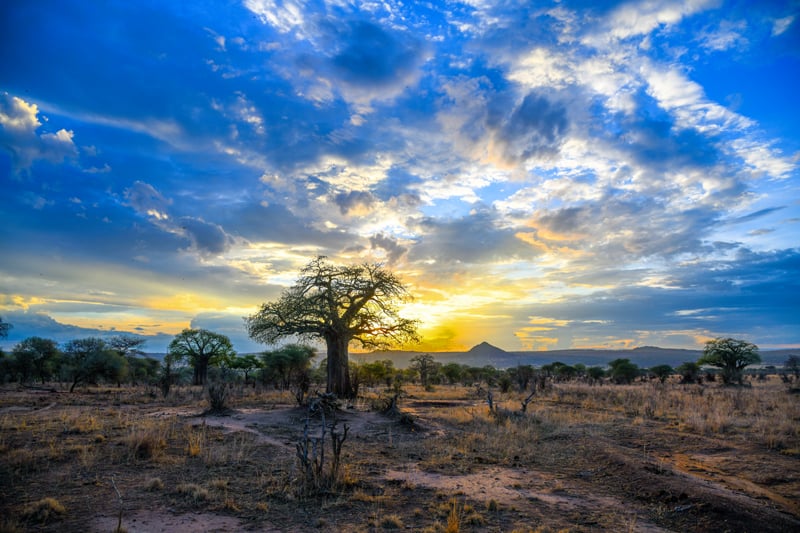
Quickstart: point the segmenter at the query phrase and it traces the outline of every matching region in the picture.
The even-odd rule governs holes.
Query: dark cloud
[[[408,252],[408,248],[400,244],[397,240],[388,235],[380,233],[370,237],[370,243],[373,249],[380,249],[385,251],[387,255],[389,265],[394,264]]]
[[[568,128],[568,122],[565,107],[552,102],[543,96],[531,92],[526,96],[518,107],[514,109],[506,122],[502,124],[498,133],[505,146],[504,152],[507,159],[514,161],[523,161],[533,158],[547,157],[555,154],[563,140]]]
[[[606,291],[599,291],[587,296],[564,298],[561,302],[524,308],[526,314],[570,322],[567,327],[552,334],[591,338],[636,338],[642,335],[669,335],[674,332],[702,336],[747,336],[760,339],[764,344],[778,344],[794,328],[800,327],[800,316],[792,312],[800,286],[796,273],[800,267],[800,249],[763,253],[743,250],[732,259],[724,261],[701,261],[670,270],[664,282],[669,284],[669,288],[632,284],[626,286],[613,276],[620,288]]]
[[[444,265],[459,263],[479,264],[514,258],[529,258],[535,255],[534,251],[515,236],[516,230],[509,228],[503,228],[496,212],[490,209],[485,208],[476,210],[464,217],[447,220],[428,218],[423,219],[418,223],[421,236],[409,253],[409,257],[414,261],[422,261],[434,259]]]
[[[177,223],[191,241],[192,248],[204,255],[218,255],[226,252],[233,242],[232,238],[226,234],[222,227],[216,224],[207,222],[200,218],[184,216],[180,218]]]
[[[3,320],[13,325],[7,338],[3,341],[3,345],[10,349],[18,343],[29,337],[36,336],[51,339],[60,344],[76,339],[90,337],[97,337],[106,339],[123,334],[129,334],[145,340],[144,351],[164,354],[173,336],[161,333],[154,335],[144,335],[140,333],[128,332],[111,329],[100,329],[77,326],[63,323],[56,320],[47,314],[22,311],[12,311],[3,313]]]
[[[141,214],[159,217],[165,215],[169,206],[172,204],[172,200],[166,198],[151,185],[137,180],[130,188],[125,189],[124,193],[124,197],[137,212]]]
[[[556,234],[544,239],[552,239],[560,245],[589,250],[593,253],[587,260],[599,268],[609,265],[655,257],[671,258],[688,253],[710,252],[708,245],[704,240],[713,229],[719,215],[713,208],[692,208],[681,211],[675,210],[662,199],[641,197],[633,198],[612,192],[598,201],[586,202],[580,205],[544,212],[537,218],[533,228],[546,229],[547,235]]]
[[[375,202],[375,198],[371,193],[363,191],[351,191],[335,194],[334,201],[340,210],[341,214],[345,215],[356,214],[365,214],[370,211]]]
[[[353,21],[336,32],[336,38],[343,47],[331,58],[334,73],[343,81],[349,84],[361,86],[370,85],[379,87],[394,84],[405,79],[421,63],[421,45],[413,36],[391,32],[380,26],[367,21]]]

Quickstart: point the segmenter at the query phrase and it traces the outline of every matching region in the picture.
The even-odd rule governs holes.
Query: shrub
[[[210,407],[211,411],[217,412],[225,410],[228,391],[226,384],[221,382],[214,382],[208,385],[208,394]]]
[[[47,497],[41,499],[25,508],[23,512],[24,518],[43,523],[48,521],[52,518],[60,517],[66,513],[65,507],[57,500],[51,497]]]

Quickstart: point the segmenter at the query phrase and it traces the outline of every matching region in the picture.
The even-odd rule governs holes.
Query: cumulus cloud
[[[166,232],[185,237],[190,243],[187,249],[197,252],[203,256],[213,256],[225,253],[235,240],[227,234],[220,225],[206,221],[200,217],[188,216],[174,217],[169,214],[168,210],[173,203],[171,199],[166,198],[150,184],[141,181],[137,181],[124,191],[124,195],[130,206],[138,213],[147,217],[158,227]]]
[[[4,92],[0,96],[0,145],[11,154],[14,166],[17,171],[29,169],[35,160],[43,160],[56,164],[78,156],[78,150],[73,141],[74,132],[62,128],[54,132],[36,133],[42,125],[39,119],[39,111],[38,106]]]
[[[371,193],[362,191],[351,191],[336,194],[334,200],[342,215],[349,215],[362,216],[370,213],[375,202],[375,198]]]
[[[503,147],[503,154],[508,161],[525,161],[532,158],[540,158],[555,155],[567,132],[568,124],[565,109],[561,106],[553,103],[543,96],[530,92],[497,131],[497,136]]]
[[[496,211],[484,208],[474,210],[467,216],[446,220],[442,220],[425,217],[416,223],[416,228],[419,233],[418,241],[408,254],[413,261],[433,260],[445,265],[454,263],[483,264],[495,261],[505,261],[517,258],[528,258],[536,254],[532,250],[517,238],[513,229],[503,227],[502,222],[498,217]]]
[[[225,233],[222,227],[216,224],[207,222],[201,218],[185,216],[176,221],[177,226],[181,229],[191,242],[191,248],[197,251],[202,255],[219,255],[227,251],[234,241],[232,237]]]
[[[167,211],[172,202],[172,200],[166,198],[150,184],[140,181],[135,181],[133,185],[124,191],[124,196],[129,203],[137,212],[154,218],[160,220],[169,219]]]

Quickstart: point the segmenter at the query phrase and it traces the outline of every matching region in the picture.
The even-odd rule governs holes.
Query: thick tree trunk
[[[327,347],[327,383],[326,392],[333,393],[340,398],[353,398],[353,390],[351,384],[349,371],[348,350],[349,339],[335,334],[330,334],[325,336]]]
[[[194,385],[205,385],[206,379],[207,378],[208,362],[202,359],[198,359],[195,365],[194,370]]]

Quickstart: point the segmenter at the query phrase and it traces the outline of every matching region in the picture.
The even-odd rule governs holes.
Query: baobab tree
[[[367,264],[355,266],[338,266],[327,261],[325,257],[318,257],[302,269],[296,284],[285,290],[278,300],[264,303],[258,312],[246,319],[246,327],[251,338],[261,343],[274,344],[283,338],[324,339],[327,349],[327,391],[342,397],[353,397],[353,391],[349,372],[348,349],[352,342],[359,343],[361,347],[378,349],[417,340],[416,321],[399,317],[396,304],[410,298],[406,288],[394,274],[378,264]]]
[[[697,363],[701,365],[710,365],[721,369],[723,382],[727,385],[735,382],[742,383],[744,369],[749,365],[759,363],[761,359],[756,345],[743,340],[728,338],[718,338],[707,341],[702,355]]]
[[[224,361],[229,360],[236,355],[230,340],[227,336],[204,329],[184,329],[180,334],[176,335],[169,345],[168,352],[172,362],[186,360],[193,366],[194,372],[193,385],[205,385],[209,366],[215,366]]]

